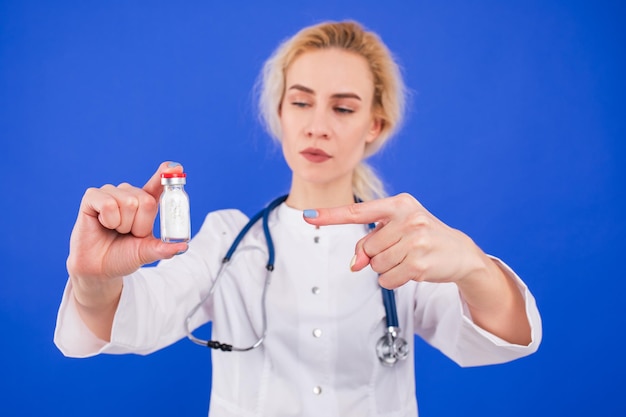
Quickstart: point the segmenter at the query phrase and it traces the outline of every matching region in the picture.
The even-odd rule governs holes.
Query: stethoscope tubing
[[[185,319],[185,328],[188,338],[196,344],[224,351],[232,351],[245,352],[256,348],[262,344],[265,338],[267,330],[267,313],[266,304],[267,292],[270,281],[270,274],[274,270],[275,250],[269,227],[269,214],[287,199],[288,195],[283,195],[270,202],[267,206],[252,217],[235,238],[223,259],[215,279],[208,292],[190,312]],[[200,339],[194,336],[190,328],[192,318],[198,310],[214,292],[221,276],[241,242],[250,229],[261,219],[268,252],[268,259],[266,267],[266,274],[262,297],[262,329],[261,336],[252,345],[242,348],[216,341]],[[376,347],[381,363],[387,366],[395,364],[398,359],[406,359],[408,351],[408,345],[406,341],[398,336],[400,330],[398,322],[397,311],[394,291],[381,287],[382,296],[386,317],[386,333],[379,341]],[[371,222],[367,227],[371,230],[375,229],[375,224]],[[396,349],[397,344],[403,348]]]

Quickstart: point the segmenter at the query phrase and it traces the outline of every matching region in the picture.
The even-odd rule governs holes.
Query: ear
[[[371,143],[375,141],[379,136],[381,132],[384,125],[384,121],[381,118],[377,117],[373,117],[369,131],[366,139],[366,143]]]

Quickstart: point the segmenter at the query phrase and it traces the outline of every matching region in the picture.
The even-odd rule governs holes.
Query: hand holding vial
[[[108,319],[103,321],[102,310],[109,309],[111,322],[122,288],[122,277],[131,274],[144,265],[172,257],[187,250],[187,242],[189,238],[189,221],[171,222],[174,227],[166,228],[166,234],[172,233],[168,241],[178,243],[166,243],[154,237],[153,229],[163,188],[161,174],[184,175],[181,164],[165,162],[161,164],[150,180],[141,188],[125,183],[115,186],[108,184],[98,188],[89,188],[84,194],[70,240],[70,251],[66,264],[79,310],[83,319],[99,337],[106,339],[110,330],[110,323]],[[186,206],[179,205],[182,214],[188,215],[189,204],[187,200]],[[93,316],[95,322],[91,321],[88,316]]]

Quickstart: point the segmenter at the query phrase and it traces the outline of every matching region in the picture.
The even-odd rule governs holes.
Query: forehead
[[[354,92],[365,97],[372,96],[374,87],[372,73],[365,58],[355,53],[334,48],[303,52],[288,67],[286,73],[286,86],[287,90],[291,85],[298,84],[310,88],[320,95],[342,92]]]

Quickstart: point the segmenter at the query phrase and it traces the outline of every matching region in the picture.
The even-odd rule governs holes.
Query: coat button
[[[320,395],[322,392],[322,390],[320,386],[315,386],[313,389],[313,393],[316,395]]]
[[[313,286],[311,290],[314,295],[316,295],[320,293],[320,288],[316,286]]]
[[[321,337],[322,333],[322,330],[318,328],[315,328],[312,333],[314,337],[318,338]]]

